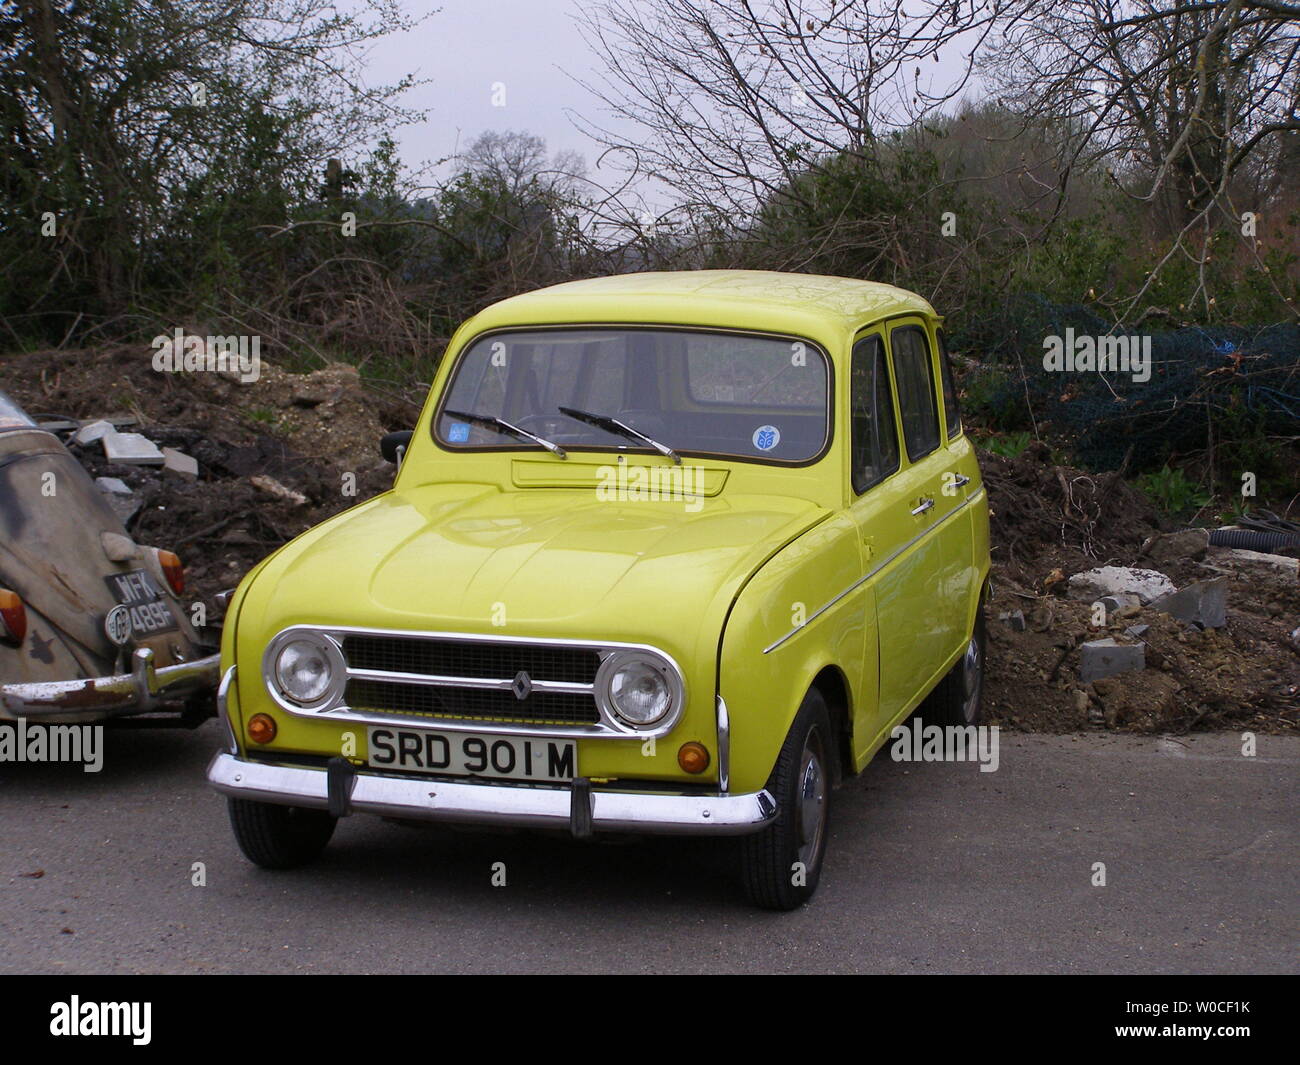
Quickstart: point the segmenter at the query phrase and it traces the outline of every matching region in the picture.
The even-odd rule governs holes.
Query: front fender
[[[796,713],[815,678],[826,667],[838,667],[848,687],[850,727],[856,732],[858,721],[868,721],[876,696],[875,619],[870,587],[864,586],[849,591],[862,573],[856,525],[843,513],[808,531],[768,561],[744,587],[728,617],[720,647],[719,691],[728,708],[730,731],[730,791],[753,792],[765,786]]]

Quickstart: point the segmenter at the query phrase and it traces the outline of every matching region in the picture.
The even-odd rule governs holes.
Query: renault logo
[[[524,671],[520,671],[516,675],[511,685],[511,688],[517,700],[522,701],[528,697],[532,690],[532,682],[528,673]]]

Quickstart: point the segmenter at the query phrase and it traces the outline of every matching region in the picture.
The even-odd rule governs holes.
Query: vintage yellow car
[[[229,743],[210,763],[208,780],[227,797],[236,839],[250,861],[274,869],[308,862],[328,843],[337,818],[359,811],[403,819],[558,829],[576,835],[667,833],[737,836],[743,886],[757,905],[789,910],[811,897],[822,870],[832,787],[864,767],[898,724],[928,698],[923,719],[965,726],[977,722],[984,654],[982,612],[989,565],[987,503],[972,445],[962,431],[939,317],[924,299],[893,287],[842,278],[749,271],[638,273],[564,284],[497,302],[464,324],[452,339],[415,430],[384,439],[384,454],[400,463],[393,488],[312,529],[256,566],[233,595],[224,632],[219,706]]]

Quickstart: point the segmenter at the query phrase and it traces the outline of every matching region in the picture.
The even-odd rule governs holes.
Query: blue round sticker
[[[774,425],[762,425],[753,433],[752,442],[756,449],[766,452],[775,449],[780,441],[780,432]]]

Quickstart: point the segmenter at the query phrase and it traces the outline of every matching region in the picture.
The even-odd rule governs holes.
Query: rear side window
[[[861,494],[899,468],[899,448],[884,345],[879,335],[863,338],[854,346],[851,365],[852,481],[855,492]]]
[[[906,449],[910,460],[915,461],[934,451],[939,445],[939,426],[935,387],[927,338],[923,330],[916,326],[902,326],[891,331],[891,347]]]
[[[948,440],[953,440],[962,433],[959,409],[950,360],[943,331],[939,330],[937,334],[940,360],[939,361]]]

